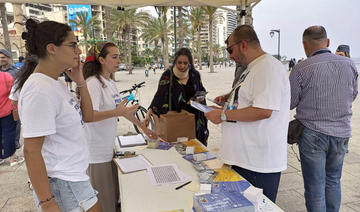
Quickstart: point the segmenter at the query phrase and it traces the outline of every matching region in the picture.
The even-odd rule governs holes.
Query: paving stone
[[[347,206],[353,209],[358,212],[360,209],[360,203],[358,202],[354,202],[356,203],[350,203],[346,204]]]
[[[357,209],[355,209],[346,204],[342,204],[340,208],[340,211],[343,212],[359,212],[359,208]]]
[[[33,200],[32,196],[17,196],[19,197],[14,197],[9,199],[6,204],[1,210],[1,212],[28,212],[36,210],[36,207]]]
[[[303,181],[301,176],[297,173],[284,173],[286,174],[282,174],[280,180],[279,191],[292,190],[294,189],[295,190],[303,188]]]
[[[277,197],[276,204],[286,212],[295,212],[306,211],[305,202],[304,197],[298,193],[294,190],[290,189],[292,190],[289,190],[279,191]]]

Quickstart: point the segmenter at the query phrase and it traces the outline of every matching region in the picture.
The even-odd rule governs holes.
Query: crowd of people
[[[169,111],[185,110],[195,115],[196,138],[206,146],[210,132],[207,126],[208,120],[215,124],[222,124],[221,159],[253,185],[264,190],[264,194],[275,203],[282,171],[287,168],[287,136],[291,109],[296,109],[295,117],[305,127],[298,141],[304,185],[307,211],[339,211],[341,200],[341,188],[340,181],[343,161],[351,134],[350,120],[352,113],[352,103],[357,95],[357,69],[349,57],[350,48],[346,45],[340,45],[335,54],[331,53],[325,27],[312,25],[303,32],[303,46],[307,59],[291,67],[290,77],[282,63],[262,49],[257,34],[251,25],[239,25],[226,40],[227,50],[231,59],[237,64],[232,89],[226,94],[215,98],[216,106],[212,106],[214,110],[204,113],[190,106],[189,101],[200,92],[206,93],[200,74],[195,68],[191,51],[184,47],[176,52],[172,66],[163,72],[144,121],[140,122],[134,115],[138,106],[126,106],[127,99],[120,96],[113,77],[120,64],[120,51],[113,42],[98,42],[90,49],[83,65],[80,61],[80,51],[75,35],[68,25],[52,21],[37,22],[30,18],[25,23],[26,31],[21,37],[25,38],[27,54],[19,69],[10,65],[11,55],[4,49],[0,50],[1,71],[0,76],[0,132],[1,138],[0,165],[8,157],[11,166],[21,163],[24,159],[15,155],[21,124],[24,141],[24,154],[29,177],[33,187],[35,203],[40,211],[100,211],[115,212],[120,210],[117,170],[112,161],[117,124],[117,117],[122,116],[140,127],[149,138],[157,138],[156,134],[147,127],[150,117],[165,114]],[[58,77],[64,72],[76,85],[77,99]],[[200,102],[206,105],[204,97]]]

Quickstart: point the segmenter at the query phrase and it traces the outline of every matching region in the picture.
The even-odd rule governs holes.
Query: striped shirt
[[[357,81],[358,73],[355,65],[353,61],[346,57],[333,54],[328,49],[321,49],[316,51],[307,59],[297,64],[292,71],[290,75],[291,93],[291,109],[297,108],[295,118],[301,121],[306,128],[331,136],[346,138],[351,137],[351,130],[350,121],[352,114],[352,103],[358,94]]]

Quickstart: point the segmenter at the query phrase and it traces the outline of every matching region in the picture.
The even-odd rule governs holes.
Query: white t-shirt
[[[18,101],[20,93],[20,90],[18,90],[15,92],[16,87],[17,89],[17,84],[14,83],[11,89],[10,96],[9,94],[9,99],[14,101]]]
[[[95,122],[86,123],[86,128],[85,126],[90,158],[90,163],[102,163],[111,161],[113,157],[114,150],[114,140],[116,136],[117,128],[117,117],[113,117],[107,119]],[[105,86],[103,87],[100,81],[94,76],[87,78],[87,84],[92,101],[93,106],[93,110],[98,111],[106,111],[115,109],[117,105],[122,101],[115,83],[112,79],[108,80],[101,76],[101,78]]]
[[[249,72],[238,92],[238,109],[244,108],[251,106],[259,108],[272,110],[272,114],[270,118],[251,122],[238,122],[234,123],[228,122],[223,122],[222,127],[222,159],[225,163],[238,166],[255,172],[266,173],[279,172],[285,170],[287,166],[287,135],[290,112],[290,88],[289,79],[284,66],[279,61],[269,54],[265,54],[252,61],[248,66]]]
[[[23,132],[24,138],[29,138],[46,136],[42,148],[42,155],[44,159],[48,176],[69,181],[84,181],[89,179],[86,173],[89,162],[84,127],[80,105],[72,96],[63,82],[51,78],[41,73],[33,73],[25,83],[21,90],[18,105],[20,118],[22,122]]]

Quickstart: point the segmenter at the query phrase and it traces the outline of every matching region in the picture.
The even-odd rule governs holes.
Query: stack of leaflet
[[[254,212],[255,208],[253,204],[243,195],[244,191],[250,187],[250,183],[244,180],[238,181],[229,181],[213,182],[211,186],[211,193],[197,196],[194,196],[194,209],[198,212],[218,212],[222,211],[229,212]]]
[[[254,206],[251,202],[240,193],[234,192],[222,192],[220,193],[215,193],[207,194],[196,196],[194,196],[194,203],[193,207],[196,212],[255,212]]]
[[[187,160],[192,163],[197,162],[209,160],[217,158],[216,157],[215,155],[209,152],[203,152],[205,153],[192,154],[183,156],[183,158]],[[198,157],[201,156],[203,157]]]

